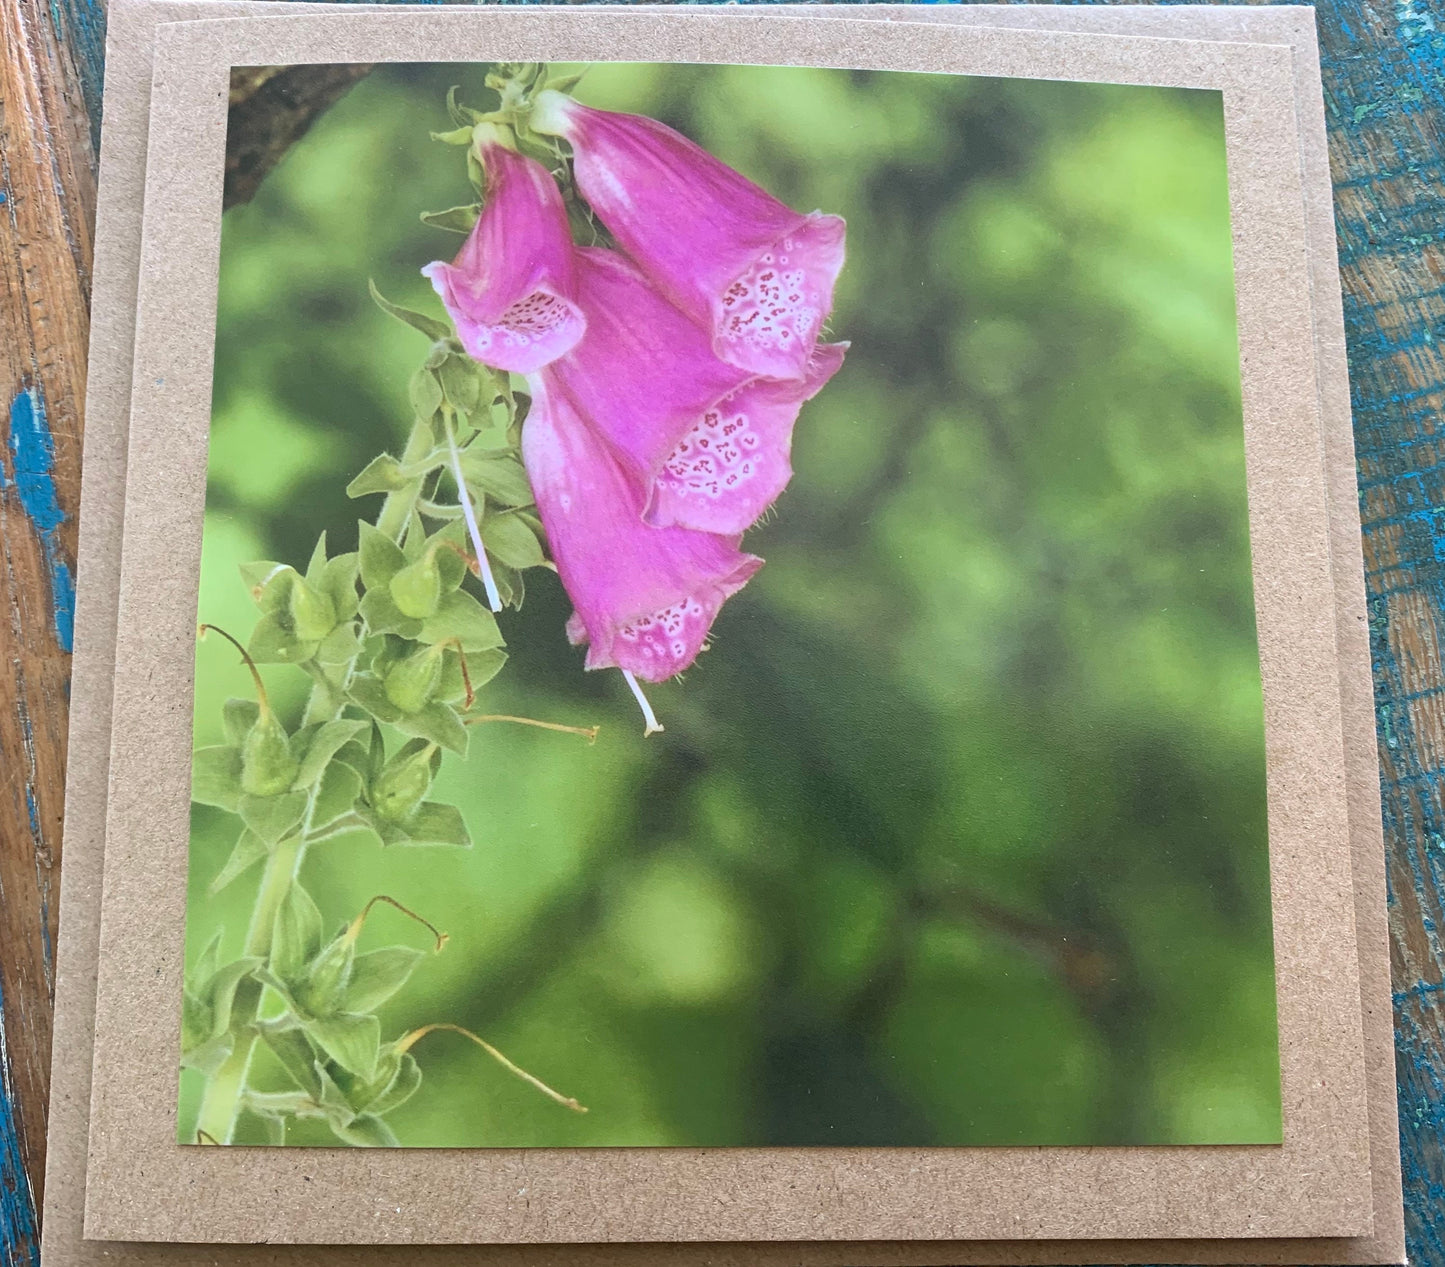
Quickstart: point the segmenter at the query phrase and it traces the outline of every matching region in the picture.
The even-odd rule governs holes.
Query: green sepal
[[[380,1050],[380,1021],[375,1015],[338,1014],[340,1015],[313,1018],[305,1027],[308,1034],[323,1051],[339,1065],[364,1079],[374,1078],[376,1065]]]
[[[413,714],[423,709],[433,696],[442,677],[444,653],[440,654],[432,647],[423,647],[389,667],[383,685],[388,701],[403,714]]]
[[[240,799],[238,811],[244,823],[268,846],[274,846],[300,825],[304,817],[308,798],[304,792],[288,792],[274,796],[244,796]]]
[[[266,843],[254,832],[248,828],[243,828],[228,858],[207,889],[208,894],[213,895],[221,891],[267,854],[268,850]]]
[[[292,883],[279,907],[274,925],[268,963],[272,973],[285,982],[296,981],[304,967],[320,952],[323,935],[322,913],[300,883]]]
[[[355,1117],[349,1124],[343,1125],[333,1121],[330,1125],[332,1130],[342,1142],[355,1147],[399,1147],[399,1140],[389,1126],[379,1118],[368,1114]]]
[[[333,760],[324,773],[314,799],[306,839],[311,842],[339,834],[334,828],[337,823],[351,813],[362,791],[362,780],[355,770],[342,760]]]
[[[454,709],[436,698],[414,713],[404,713],[394,705],[386,693],[384,685],[372,675],[363,673],[355,676],[348,691],[354,703],[380,720],[411,736],[433,742],[465,756],[468,739],[465,727]]]
[[[469,653],[497,649],[505,646],[495,615],[465,590],[456,590],[443,596],[434,615],[422,622],[418,637],[423,641],[434,644],[456,638],[464,651]]]
[[[479,691],[498,675],[508,658],[507,653],[499,649],[466,654],[468,674],[474,694]],[[445,653],[443,669],[433,697],[446,703],[457,704],[465,699],[466,689],[461,670],[461,658],[454,650],[448,649]]]
[[[313,654],[318,664],[335,666],[349,663],[358,653],[360,646],[355,624],[348,620],[336,626],[321,642]]]
[[[181,1068],[193,1069],[208,1077],[214,1074],[229,1057],[234,1049],[235,1037],[228,1031],[223,1031],[212,1038],[189,1048],[183,1048],[179,1063]]]
[[[472,841],[465,820],[460,810],[454,805],[428,801],[422,803],[409,819],[400,825],[406,833],[406,839],[386,842],[411,845],[462,848],[472,848]]]
[[[421,621],[407,616],[397,608],[388,588],[383,587],[368,589],[360,604],[360,611],[372,633],[391,633],[407,639],[414,639],[420,635],[423,626]]]
[[[298,791],[310,788],[318,782],[335,755],[350,741],[354,740],[369,724],[363,720],[342,719],[330,721],[298,731],[292,746],[301,748],[304,752],[291,788]]]
[[[358,559],[356,552],[347,552],[326,561],[316,585],[327,593],[335,607],[339,622],[349,620],[357,614],[359,598],[357,591]]]
[[[228,742],[238,747],[242,744],[259,717],[259,706],[255,700],[239,698],[230,698],[224,704],[222,710],[223,729]]]
[[[480,205],[473,203],[454,207],[438,212],[423,212],[420,216],[422,222],[432,227],[465,235],[470,233],[480,215]],[[455,133],[438,134],[433,133],[433,138],[445,141]],[[470,137],[470,129],[458,129],[467,138],[460,143],[467,144]]]
[[[386,453],[374,458],[345,488],[348,497],[355,498],[371,494],[396,492],[406,488],[417,478],[407,474],[398,460]]]
[[[298,578],[292,585],[286,610],[294,637],[302,644],[319,643],[336,627],[338,618],[335,606],[328,593],[302,578]]]
[[[319,639],[304,641],[297,635],[289,612],[282,610],[266,612],[256,624],[247,643],[247,650],[256,663],[273,663],[296,664],[311,657],[319,646]]]
[[[410,1052],[401,1053],[395,1073],[383,1089],[365,1107],[368,1114],[379,1117],[391,1112],[415,1094],[422,1084],[422,1071]],[[388,1062],[384,1055],[380,1063],[384,1067]]]
[[[261,1021],[257,1027],[263,1040],[286,1072],[314,1101],[319,1101],[323,1094],[323,1084],[318,1070],[315,1049],[303,1031],[291,1024],[279,1025],[273,1022]]]
[[[237,812],[241,794],[242,761],[240,749],[230,744],[197,748],[193,754],[191,799],[196,802],[217,807],[233,813]]]
[[[402,988],[420,962],[427,957],[426,952],[402,945],[383,947],[354,957],[342,997],[341,1007],[352,1013],[369,1013],[374,1011]]]
[[[450,328],[443,322],[394,304],[381,295],[374,282],[369,279],[368,284],[372,299],[387,314],[422,333],[432,340],[437,341],[448,338],[451,334]]]
[[[416,418],[429,420],[440,409],[443,399],[442,388],[435,375],[430,370],[420,369],[414,373],[409,383],[409,398]]]
[[[358,560],[361,580],[368,591],[387,585],[394,574],[405,565],[406,560],[401,549],[387,536],[365,521],[360,521]]]
[[[533,491],[521,462],[510,451],[480,450],[473,446],[463,453],[461,459],[464,477],[470,488],[484,492],[489,499],[507,507],[527,506],[534,503]]]
[[[294,992],[297,1002],[312,1016],[328,1016],[345,1011],[370,1010],[345,1008],[343,1001],[355,957],[355,938],[348,935],[348,930],[345,930],[326,945],[309,965],[303,977],[297,984]]]
[[[525,518],[515,512],[488,514],[480,525],[483,541],[489,553],[507,565],[517,569],[538,566],[545,562],[545,556],[537,534]]]
[[[444,360],[436,373],[444,395],[455,412],[468,417],[476,410],[481,399],[480,371],[477,362],[464,355],[453,355]]]

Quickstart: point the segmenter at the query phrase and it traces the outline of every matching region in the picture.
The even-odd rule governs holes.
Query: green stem
[[[263,987],[249,977],[238,986],[233,1004],[233,1032],[239,1035],[231,1054],[208,1080],[197,1121],[197,1136],[203,1133],[221,1144],[230,1144],[257,1037],[254,1022],[259,1018]],[[304,851],[303,837],[298,834],[278,843],[267,859],[246,939],[244,953],[247,957],[268,958],[277,914],[296,876]]]

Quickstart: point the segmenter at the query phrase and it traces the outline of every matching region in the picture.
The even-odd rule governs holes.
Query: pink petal
[[[847,344],[819,344],[801,380],[774,380],[757,378],[708,409],[678,442],[657,473],[646,518],[656,526],[677,525],[718,533],[738,533],[755,523],[785,488],[792,475],[790,456],[793,427],[803,402],[815,395],[842,365]]]
[[[592,109],[556,92],[540,93],[532,125],[568,138],[574,149],[574,171],[581,192],[618,242],[669,300],[710,329],[718,357],[751,372],[776,377],[801,377],[832,306],[833,287],[844,260],[845,223],[837,216],[798,213],[676,131],[650,118]]]
[[[557,186],[543,166],[495,140],[481,144],[479,152],[486,176],[486,195],[482,215],[453,263],[435,262],[423,268],[451,316],[464,349],[472,358],[496,368],[521,373],[534,372],[574,347],[585,331],[585,319],[574,301],[575,273],[572,242],[566,212]]]
[[[576,610],[567,630],[573,643],[588,642],[587,669],[619,667],[646,681],[659,682],[689,667],[699,654],[721,605],[762,566],[762,559],[740,552],[736,538],[678,528],[654,528],[642,522],[641,494],[605,442],[594,431],[550,371],[528,379],[533,402],[523,429],[523,456],[560,578]]]

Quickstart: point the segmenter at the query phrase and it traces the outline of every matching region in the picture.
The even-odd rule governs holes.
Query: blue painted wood
[[[1439,0],[1320,0],[1319,16],[1354,402],[1388,850],[1403,1161],[1411,1262],[1445,1266],[1445,923],[1445,687],[1439,650],[1445,637],[1445,435],[1438,420],[1445,396],[1445,11]],[[10,480],[38,545],[31,560],[34,588],[49,596],[46,636],[56,648],[68,647],[70,553],[63,508],[75,505],[77,470],[52,440],[34,377],[0,385],[11,403],[5,449]],[[61,81],[52,96],[84,107],[93,138],[98,127],[105,18],[100,0],[15,0],[14,13],[0,5],[5,34],[39,53],[33,63]],[[34,1203],[26,1177],[41,1173],[35,1105],[15,1085],[16,1060],[4,1026],[15,1010],[9,998],[0,1003],[0,1265],[35,1262]],[[0,804],[0,877],[7,859],[27,862],[46,842],[40,802],[57,791],[38,780],[15,809]],[[24,913],[35,943],[45,943],[51,914],[39,901]],[[0,167],[0,215],[9,210],[16,171]],[[53,112],[36,121],[58,137],[66,121]],[[64,698],[41,698],[46,707],[63,715]],[[50,716],[45,729],[63,733],[63,716]],[[0,321],[14,317],[0,304]]]

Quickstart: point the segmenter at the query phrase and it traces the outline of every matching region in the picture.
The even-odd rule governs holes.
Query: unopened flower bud
[[[392,704],[404,713],[410,714],[420,711],[431,699],[439,684],[442,672],[442,654],[438,647],[424,647],[399,661],[388,670],[383,682],[385,693]]]
[[[420,558],[400,569],[389,581],[390,594],[397,607],[404,615],[416,619],[426,619],[435,614],[441,598],[441,576],[434,549],[428,549]]]
[[[389,822],[403,822],[415,811],[429,791],[434,774],[434,757],[438,750],[437,745],[423,741],[413,741],[401,749],[381,771],[371,789],[370,799],[375,812]]]
[[[291,749],[289,738],[285,729],[268,708],[263,707],[260,715],[243,742],[241,784],[243,792],[256,796],[275,796],[288,790],[298,771],[299,764]]]
[[[337,623],[335,607],[330,597],[298,576],[291,589],[288,604],[296,638],[303,642],[319,642],[332,632]]]

